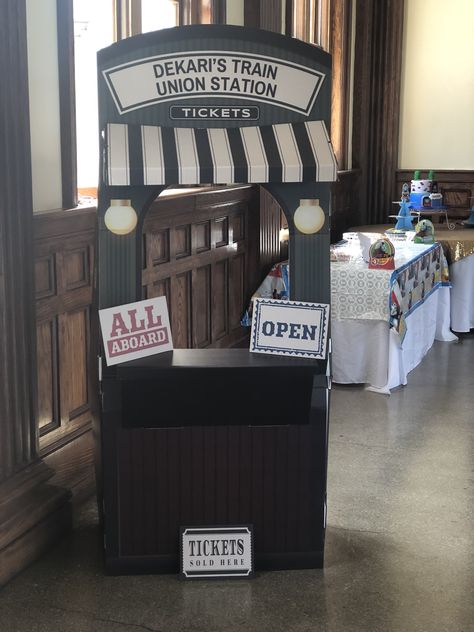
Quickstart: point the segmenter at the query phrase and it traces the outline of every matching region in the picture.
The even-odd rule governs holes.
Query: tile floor
[[[111,577],[103,575],[96,515],[93,501],[83,509],[74,532],[0,591],[0,632],[281,632],[338,632],[474,632],[473,426],[474,422],[474,335],[465,335],[459,343],[436,343],[422,364],[409,375],[409,385],[388,397],[368,392],[359,386],[335,387],[332,396],[328,490],[329,506],[325,570],[261,573],[252,581],[182,583],[174,576]]]

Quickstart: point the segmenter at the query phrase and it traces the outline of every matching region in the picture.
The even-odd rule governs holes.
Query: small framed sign
[[[251,335],[250,350],[252,352],[318,359],[326,359],[326,352],[329,311],[329,305],[305,302],[293,301],[283,302],[279,300],[267,299],[255,299],[254,304]]]
[[[252,576],[254,571],[253,550],[253,528],[248,525],[244,526],[203,527],[182,527],[180,536],[181,554],[180,574],[182,579],[209,578],[248,578]]]
[[[171,350],[173,349],[167,304],[164,296],[105,309],[99,311],[99,316],[104,347],[108,366],[135,359]]]

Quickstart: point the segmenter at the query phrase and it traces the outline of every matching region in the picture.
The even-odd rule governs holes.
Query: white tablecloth
[[[453,264],[449,267],[450,279],[452,283],[451,298],[451,326],[454,331],[459,332],[467,332],[474,327],[474,255],[470,255]]]
[[[333,382],[342,384],[353,383],[365,383],[369,385],[369,389],[381,393],[390,394],[390,389],[406,384],[408,373],[419,364],[431,347],[434,340],[453,341],[458,339],[450,330],[450,287],[441,287],[434,292],[416,309],[407,316],[407,332],[402,346],[398,334],[390,328],[387,320],[340,319],[333,317],[331,321],[332,333],[332,364]]]
[[[450,330],[450,287],[442,287],[430,295],[424,303],[407,316],[407,332],[402,346],[398,334],[390,328],[387,321],[373,320],[331,319],[332,335],[332,364],[333,382],[341,384],[368,384],[370,390],[389,395],[391,389],[407,383],[407,374],[418,365],[436,340],[453,341],[458,339]]]

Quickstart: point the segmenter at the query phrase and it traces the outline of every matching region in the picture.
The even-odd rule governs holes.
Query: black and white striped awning
[[[105,181],[109,186],[138,185],[205,184],[336,181],[337,165],[324,122],[320,120],[259,127],[223,128],[172,128],[119,124],[108,124],[106,128],[106,168]]]

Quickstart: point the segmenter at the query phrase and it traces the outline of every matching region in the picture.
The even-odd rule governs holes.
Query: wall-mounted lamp
[[[135,210],[131,205],[131,200],[126,200],[112,199],[104,217],[104,221],[107,228],[113,233],[119,235],[124,235],[128,234],[134,230],[137,224],[137,215]]]
[[[306,234],[313,234],[319,231],[323,227],[325,220],[325,215],[323,210],[319,205],[319,199],[302,199],[299,206],[294,213],[294,223],[299,232]]]

